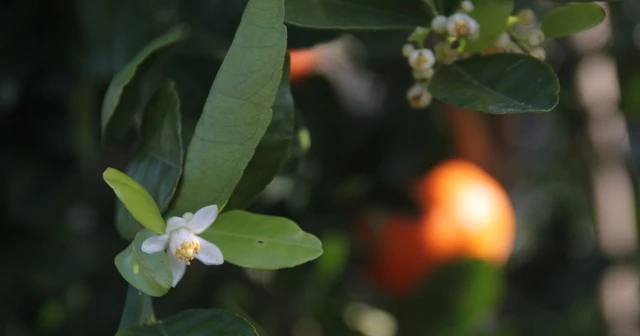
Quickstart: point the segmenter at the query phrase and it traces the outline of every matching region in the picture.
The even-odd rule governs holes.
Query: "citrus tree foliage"
[[[130,285],[118,335],[258,335],[249,319],[221,310],[190,310],[156,321],[151,298],[165,295],[180,283],[193,261],[212,266],[228,263],[251,270],[275,270],[297,266],[318,258],[323,252],[323,242],[287,218],[249,212],[244,210],[275,176],[300,143],[289,81],[290,60],[287,54],[287,24],[312,29],[350,30],[379,32],[397,30],[405,34],[406,42],[397,53],[403,55],[415,83],[406,90],[406,103],[417,109],[425,109],[435,100],[458,107],[495,114],[553,111],[558,103],[559,81],[546,60],[545,41],[569,35],[593,27],[604,19],[604,11],[594,3],[558,4],[546,13],[535,13],[529,9],[514,10],[513,0],[441,1],[437,0],[248,0],[231,45],[222,46],[206,42],[198,25],[182,22],[159,33],[123,64],[111,81],[103,100],[101,124],[103,144],[107,146],[123,142],[132,131],[140,135],[135,152],[125,169],[108,168],[102,177],[118,198],[115,218],[117,231],[131,243],[114,258],[117,270]],[[176,70],[178,61],[189,57],[200,60],[201,70],[210,80],[196,89],[193,81]],[[332,280],[337,272],[320,263],[316,271]],[[494,274],[478,265],[477,273],[493,280]],[[345,249],[339,238],[326,240],[339,249]],[[484,302],[495,304],[492,292]],[[201,100],[192,98],[198,92]]]

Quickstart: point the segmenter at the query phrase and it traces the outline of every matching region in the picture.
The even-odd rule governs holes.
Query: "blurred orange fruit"
[[[379,240],[373,244],[373,259],[369,269],[375,282],[388,293],[396,295],[402,295],[411,291],[422,278],[427,267],[427,257],[421,243],[421,227],[419,218],[404,217],[391,215],[385,218],[380,228],[377,236]],[[372,236],[367,236],[366,240],[371,241]]]
[[[320,55],[316,48],[308,48],[306,49],[293,49],[289,50],[290,58],[290,81],[295,82],[312,76],[316,74],[318,64]]]
[[[510,255],[515,236],[515,215],[507,193],[495,179],[475,164],[465,160],[453,159],[439,164],[419,180],[416,185],[417,198],[423,213],[419,218],[404,217],[391,215],[383,218],[377,231],[367,229],[367,218],[360,217],[358,234],[372,247],[372,263],[369,268],[376,283],[383,290],[391,294],[400,295],[409,293],[421,283],[429,270],[440,264],[446,263],[460,257],[477,259],[504,265]]]
[[[418,199],[426,211],[422,222],[424,245],[428,255],[435,260],[449,260],[452,256],[474,258],[501,264],[506,263],[511,251],[515,237],[515,214],[507,192],[493,177],[476,165],[468,161],[456,159],[451,159],[440,164],[429,172],[418,184]]]

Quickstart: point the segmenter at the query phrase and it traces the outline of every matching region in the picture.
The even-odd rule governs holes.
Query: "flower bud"
[[[421,71],[414,70],[413,72],[413,76],[414,80],[419,81],[430,79],[432,76],[433,78],[434,72],[435,72],[433,68],[428,68],[427,70]]]
[[[415,49],[415,48],[412,44],[406,43],[402,48],[402,53],[404,57],[409,57],[411,54]]]
[[[447,17],[440,15],[437,16],[432,19],[431,24],[431,28],[436,32],[440,34],[443,34],[447,32],[447,29],[448,21]]]
[[[540,47],[538,47],[531,51],[530,55],[542,61],[544,61],[546,57],[546,53],[544,49]]]
[[[423,48],[423,49],[414,50],[409,56],[409,63],[412,68],[419,71],[423,71],[429,68],[432,68],[436,61],[435,57],[433,53],[430,49]]]
[[[544,40],[545,38],[544,33],[539,29],[534,29],[530,31],[528,38],[528,43],[533,47],[539,46]]]
[[[457,13],[449,17],[448,22],[447,29],[450,36],[459,37],[473,37],[477,39],[479,32],[479,24],[472,18],[469,15],[461,13]]]
[[[465,0],[460,3],[460,7],[464,13],[470,13],[474,10],[474,6],[473,3],[469,0]]]
[[[407,95],[407,99],[409,103],[412,108],[417,109],[427,108],[430,104],[432,100],[432,96],[427,90],[424,84],[417,83],[408,90]]]
[[[530,9],[526,8],[519,11],[517,15],[518,21],[521,25],[530,25],[534,23],[535,23],[536,19],[535,13]]]

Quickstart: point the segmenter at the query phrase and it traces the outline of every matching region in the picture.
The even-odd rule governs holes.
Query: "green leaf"
[[[137,108],[140,99],[141,75],[144,71],[143,68],[148,67],[154,55],[180,41],[185,39],[188,35],[188,29],[184,26],[180,25],[175,27],[162,35],[153,40],[142,49],[132,60],[128,62],[124,68],[113,77],[108,88],[102,105],[101,120],[103,141],[108,144],[124,134],[131,125],[133,117],[138,113]]]
[[[509,17],[513,10],[514,5],[513,0],[473,0],[474,9],[470,16],[476,20],[480,27],[480,34],[478,39],[474,41],[469,41],[465,48],[465,52],[476,53],[482,51],[493,44],[505,30]]]
[[[142,242],[155,234],[147,230],[143,230],[136,235],[134,241],[124,250],[117,255],[115,259],[115,265],[122,277],[134,287],[142,292],[151,296],[161,296],[168,292],[173,282],[173,276],[169,264],[169,260],[165,252],[161,252],[150,254],[144,253],[141,249]]]
[[[585,2],[589,3],[596,2],[620,2],[625,0],[604,0],[600,1],[594,0],[553,0],[553,1],[562,3],[563,2],[580,2],[585,3]]]
[[[226,261],[242,267],[258,269],[277,269],[293,267],[317,258],[322,254],[322,244],[316,237],[303,231],[292,221],[285,218],[254,214],[238,210],[222,213],[211,226],[199,236],[216,244],[221,250]]]
[[[408,329],[400,330],[400,334],[419,329],[426,335],[470,335],[478,331],[486,321],[486,317],[491,315],[498,306],[501,295],[502,281],[502,271],[497,267],[478,260],[462,259],[433,270],[432,274],[427,277],[423,288],[412,296],[405,305],[406,309],[396,314],[407,320],[398,321],[400,326]],[[419,305],[420,309],[414,309]]]
[[[186,154],[184,172],[177,194],[170,209],[170,213],[179,214],[213,204],[221,205],[229,199],[271,121],[271,107],[274,103],[280,82],[286,49],[286,29],[283,24],[284,10],[282,0],[249,0],[231,47],[216,77]]]
[[[285,18],[287,23],[295,25],[319,29],[412,29],[420,25],[429,25],[430,15],[425,12],[420,5],[420,1],[398,0],[316,0],[312,1],[304,0],[285,0],[286,14]]]
[[[280,170],[288,156],[293,139],[294,125],[294,105],[289,83],[289,56],[285,60],[280,86],[273,107],[273,116],[271,122],[257,148],[253,157],[247,166],[241,179],[237,185],[226,206],[227,210],[238,209],[245,209],[267,185]]]
[[[530,112],[546,112],[551,110],[558,104],[558,94],[560,89],[557,77],[547,64],[529,56],[509,54],[499,54],[485,57],[475,57],[449,65],[444,66],[437,71],[429,85],[429,90],[434,97],[452,105],[484,112],[500,114]]]
[[[126,208],[138,222],[148,229],[156,233],[164,233],[165,223],[155,202],[149,193],[137,182],[125,174],[113,168],[107,168],[103,174],[103,178],[108,185],[113,189],[116,195]]]
[[[136,154],[128,166],[127,175],[139,182],[150,194],[161,213],[166,210],[175,192],[182,172],[183,154],[181,131],[180,101],[173,81],[167,81],[158,90],[151,99],[145,113],[142,125],[142,141]],[[123,238],[131,240],[141,227],[121,203],[116,206],[116,227]]]
[[[148,326],[137,326],[124,329],[118,332],[115,336],[209,336],[213,335],[218,336],[258,336],[254,327],[241,316],[223,310],[211,309],[191,309],[178,314],[171,317]]]
[[[606,15],[604,9],[596,4],[589,3],[564,6],[555,8],[548,12],[543,18],[541,22],[541,28],[547,39],[557,38],[573,34],[590,28],[598,24],[603,21]]]
[[[147,324],[153,322],[155,318],[151,296],[141,292],[129,284],[127,292],[126,298],[118,330],[131,326]]]

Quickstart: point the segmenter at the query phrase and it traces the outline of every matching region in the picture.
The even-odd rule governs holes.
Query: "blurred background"
[[[376,105],[359,103],[327,74],[312,76],[291,86],[297,108],[298,134],[289,159],[281,173],[249,210],[288,217],[323,240],[325,254],[318,260],[296,268],[272,272],[244,270],[229,264],[209,269],[196,262],[176,289],[154,301],[159,319],[189,308],[224,308],[241,313],[257,324],[262,335],[320,336],[325,335],[640,335],[640,302],[638,270],[638,145],[640,138],[640,2],[626,0],[607,4],[608,19],[596,28],[569,38],[546,42],[547,62],[556,70],[562,86],[560,104],[552,113],[504,116],[493,116],[450,108],[436,102],[426,110],[410,110],[405,94],[413,79],[401,51],[408,31],[351,32],[367,50],[367,60],[361,64],[377,81]],[[180,21],[190,25],[192,37],[171,55],[161,70],[178,80],[186,126],[194,124],[242,14],[245,1],[203,0],[103,0],[81,1],[5,0],[0,5],[0,212],[2,250],[0,286],[0,334],[10,336],[35,335],[115,335],[128,286],[112,264],[114,256],[129,244],[118,236],[113,224],[115,198],[100,176],[107,165],[123,169],[135,150],[135,137],[107,149],[101,146],[99,121],[102,98],[111,77],[149,41]],[[422,226],[426,209],[411,198],[406,186],[451,157],[462,157],[485,169],[507,190],[516,215],[516,239],[507,264],[501,268],[485,260],[457,259],[431,269],[408,295],[395,295],[392,288],[377,282],[366,267],[378,257],[360,229],[364,217],[384,227],[396,216],[408,217]],[[305,48],[340,37],[344,32],[289,28],[289,48]],[[542,14],[550,3],[517,1],[516,8],[530,7]],[[402,259],[412,259],[411,249],[405,250]],[[394,275],[412,271],[397,266]]]

